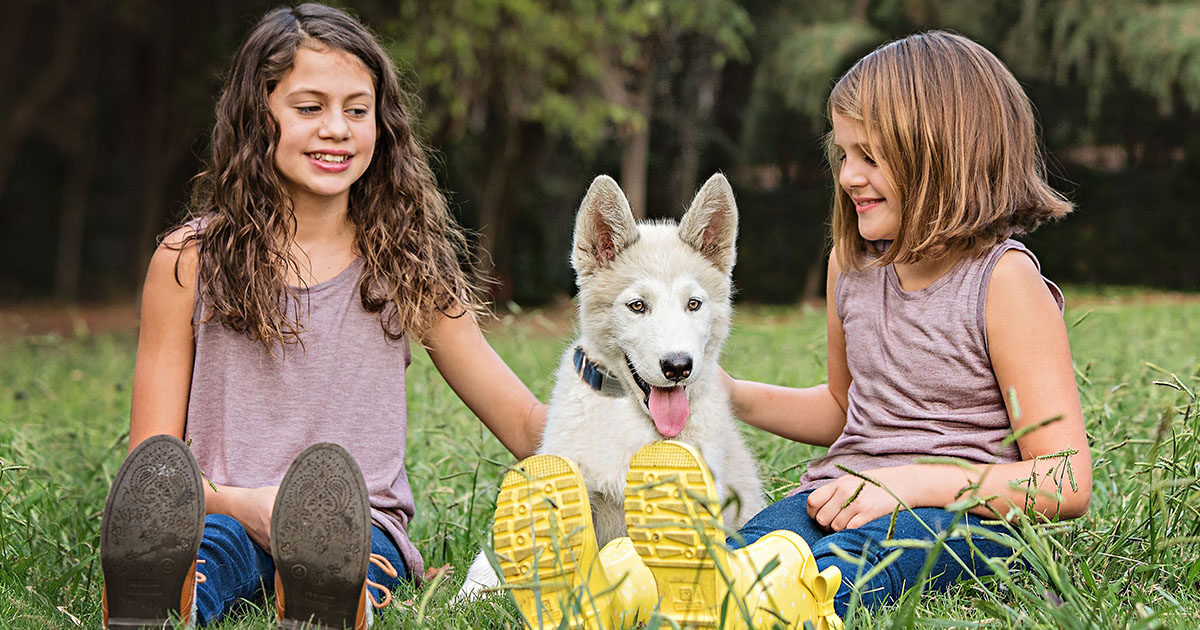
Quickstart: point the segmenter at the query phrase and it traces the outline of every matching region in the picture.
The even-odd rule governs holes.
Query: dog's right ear
[[[578,275],[586,275],[603,268],[614,260],[620,251],[638,240],[639,233],[628,200],[619,186],[611,177],[600,175],[594,179],[578,211],[575,228],[572,265]]]

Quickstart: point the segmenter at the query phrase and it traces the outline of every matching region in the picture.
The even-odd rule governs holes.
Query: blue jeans
[[[204,583],[196,585],[197,625],[214,623],[222,619],[243,602],[252,602],[273,592],[275,566],[272,558],[268,552],[251,540],[239,522],[233,518],[222,514],[206,516],[204,535],[198,554],[203,563],[198,564],[197,570],[207,578]],[[369,564],[367,578],[392,590],[399,586],[401,579],[408,579],[408,573],[395,544],[384,530],[372,524],[372,552],[384,556],[400,574],[398,578],[389,577],[373,563]],[[373,592],[377,600],[381,600],[381,593]]]
[[[976,535],[968,539],[959,534],[946,538],[944,550],[884,546],[892,515],[876,519],[856,528],[833,532],[825,531],[807,512],[807,500],[811,490],[788,497],[765,508],[739,530],[744,542],[728,540],[733,548],[748,545],[771,531],[788,530],[799,534],[810,546],[819,569],[837,565],[842,574],[842,585],[834,600],[835,610],[844,619],[851,600],[857,578],[864,575],[896,550],[902,550],[901,555],[868,581],[857,586],[861,602],[871,609],[895,600],[906,590],[927,576],[929,589],[944,590],[961,579],[992,573],[980,557],[1005,557],[1013,554],[1009,546]],[[917,508],[899,512],[891,539],[896,540],[916,540],[932,542],[937,534],[960,524],[986,528],[996,532],[1008,532],[1003,526],[981,526],[978,516],[951,512],[937,508]],[[863,565],[842,559],[831,549],[835,546],[861,560]],[[930,553],[936,553],[928,573],[922,574]],[[917,517],[933,530],[933,535],[919,522]],[[969,570],[960,565],[955,554]]]

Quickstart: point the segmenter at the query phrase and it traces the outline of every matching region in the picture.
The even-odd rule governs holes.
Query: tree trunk
[[[98,152],[94,128],[95,112],[94,85],[89,81],[83,81],[76,103],[68,111],[75,113],[60,119],[58,129],[61,134],[58,143],[71,162],[66,174],[60,212],[54,284],[54,295],[57,300],[64,302],[78,301],[83,260],[84,238],[84,229],[91,182],[95,167],[95,156]],[[83,72],[94,77],[93,69],[84,67]]]
[[[707,127],[712,117],[720,75],[706,63],[698,64],[695,60],[707,60],[711,57],[712,45],[700,41],[689,56],[688,75],[684,81],[685,89],[677,109],[681,113],[679,124],[680,155],[678,165],[678,181],[677,198],[680,203],[688,203],[698,190],[700,155],[703,139],[700,130],[702,126]]]
[[[68,171],[64,189],[59,225],[54,287],[54,295],[57,300],[64,302],[72,302],[78,300],[82,263],[83,237],[88,194],[93,169],[92,159],[87,156],[73,156],[72,164]]]
[[[60,15],[53,42],[47,46],[38,48],[51,50],[51,56],[33,84],[17,93],[15,104],[7,114],[7,120],[0,127],[0,146],[5,147],[0,153],[0,191],[4,190],[13,165],[26,138],[35,126],[36,119],[54,109],[53,103],[72,75],[83,30],[84,14],[82,10],[66,9]],[[0,88],[10,89],[14,87],[0,84]]]
[[[801,301],[806,302],[819,298],[824,287],[825,272],[825,262],[829,252],[824,251],[823,242],[816,249],[817,253],[809,265],[805,276],[805,280],[801,296]],[[826,297],[831,299],[831,295]]]
[[[631,73],[633,87],[628,90],[628,106],[635,111],[640,119],[640,124],[631,123],[626,126],[622,135],[625,145],[622,152],[620,184],[629,202],[635,219],[644,219],[647,215],[647,174],[649,158],[650,128],[653,111],[653,87],[654,83],[653,60],[644,58],[638,65],[638,69]]]
[[[168,6],[155,6],[155,29],[141,51],[143,65],[144,89],[140,96],[142,106],[134,109],[140,113],[140,123],[126,122],[142,132],[138,142],[143,181],[140,203],[140,218],[133,249],[137,254],[134,261],[133,277],[143,277],[155,249],[157,236],[164,228],[167,183],[174,161],[166,146],[170,105],[170,89],[169,70],[171,63],[172,22],[169,13],[172,9]]]
[[[507,200],[511,170],[521,152],[521,135],[518,130],[519,122],[510,118],[503,122],[503,131],[498,135],[501,148],[498,156],[492,162],[486,178],[479,205],[480,258],[486,262],[490,261],[491,271],[496,284],[492,287],[493,299],[496,303],[505,303],[512,297],[514,287],[506,248],[507,240],[508,205]]]
[[[515,277],[512,261],[510,238],[510,225],[512,221],[512,209],[521,203],[520,193],[531,179],[539,156],[546,145],[546,131],[540,123],[514,120],[505,124],[505,131],[502,137],[503,147],[500,158],[494,161],[488,175],[480,204],[480,251],[490,257],[495,284],[492,288],[492,298],[495,303],[504,304],[515,295],[519,279]]]

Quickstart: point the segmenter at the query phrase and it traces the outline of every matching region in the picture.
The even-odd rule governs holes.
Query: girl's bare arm
[[[132,392],[129,444],[131,450],[147,437],[158,434],[168,434],[182,439],[184,435],[194,356],[194,341],[192,321],[198,255],[194,246],[179,250],[186,228],[181,228],[166,238],[153,255],[148,270],[143,290],[141,316]],[[175,274],[178,259],[178,282]]]
[[[1067,484],[1062,489],[1062,503],[1045,494],[1038,494],[1034,508],[1048,515],[1061,511],[1062,516],[1075,517],[1086,512],[1090,500],[1092,484],[1092,466],[1065,323],[1036,266],[1028,256],[1018,251],[1008,251],[997,264],[990,282],[987,304],[987,330],[990,355],[999,386],[1004,393],[1013,430],[1017,433],[1023,462],[995,467],[984,483],[1001,496],[1000,502],[1022,505],[1025,495],[1008,487],[1010,482],[1036,475],[1038,487],[1045,491],[1057,491],[1057,483],[1045,475],[1050,466],[1064,466],[1059,459],[1036,459],[1068,451],[1077,491]],[[1059,419],[1032,430],[1027,429],[1055,416]]]
[[[532,455],[539,444],[546,419],[546,405],[540,402],[499,356],[488,343],[477,323],[469,314],[458,317],[443,317],[433,328],[424,340],[430,356],[438,370],[458,396],[514,456],[521,459]]]
[[[727,378],[726,385],[729,390],[737,417],[748,424],[794,441],[821,446],[829,446],[841,434],[846,422],[847,393],[851,379],[847,365],[844,331],[836,311],[834,292],[840,268],[834,251],[830,256],[827,278],[827,355],[828,383],[804,388],[795,388]]]

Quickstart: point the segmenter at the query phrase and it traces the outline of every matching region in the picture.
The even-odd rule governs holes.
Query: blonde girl
[[[845,578],[834,604],[844,617],[856,577],[863,576],[897,548],[884,544],[885,538],[929,540],[956,524],[981,526],[981,519],[1009,518],[1014,510],[1030,510],[1048,519],[1080,517],[1087,509],[1091,490],[1091,464],[1058,288],[1042,276],[1035,255],[1011,237],[1069,213],[1073,206],[1047,185],[1030,101],[1007,68],[987,49],[959,35],[935,31],[915,35],[884,45],[859,61],[839,80],[830,95],[828,153],[836,186],[828,277],[828,383],[800,389],[743,381],[729,381],[737,415],[748,423],[792,440],[830,448],[824,457],[810,464],[796,492],[757,515],[741,530],[746,545],[775,528],[795,531],[807,540],[821,569],[837,565]],[[956,534],[926,573],[927,549],[907,547],[857,593],[869,607],[892,600],[925,576],[936,589],[987,571],[978,554],[1007,555],[1011,550],[980,535],[971,540]],[[980,498],[965,514],[944,509],[966,495]],[[968,465],[921,462],[928,457],[954,458]],[[851,563],[834,552],[835,546],[861,559]]]
[[[219,101],[207,167],[197,176],[191,219],[166,235],[151,262],[145,283],[130,423],[131,454],[115,480],[101,527],[107,627],[155,625],[178,616],[207,624],[225,617],[239,603],[275,590],[284,626],[310,621],[337,628],[369,622],[364,595],[383,600],[397,579],[422,575],[422,560],[406,531],[415,510],[404,464],[407,415],[404,380],[411,340],[422,343],[447,383],[518,459],[534,453],[546,410],[488,345],[475,319],[484,310],[473,274],[462,269],[465,240],[439,190],[389,56],[365,27],[340,10],[312,3],[267,12],[238,50]],[[200,484],[199,469],[213,482]]]

